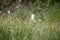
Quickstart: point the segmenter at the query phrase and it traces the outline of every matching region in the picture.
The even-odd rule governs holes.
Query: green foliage
[[[52,19],[54,21],[57,18],[55,16],[60,17],[58,16],[60,12],[58,10],[57,11],[55,10],[56,14],[54,14],[53,12],[50,11],[48,6],[48,12],[46,8],[40,12],[38,11],[37,10],[35,11],[35,18],[36,18],[36,22],[34,23],[30,20],[30,16],[32,14],[32,11],[28,9],[19,8],[19,9],[17,9],[17,11],[15,13],[12,13],[12,14],[8,15],[8,17],[3,18],[3,16],[0,17],[0,40],[60,40],[60,32],[59,31],[60,31],[60,26],[57,24],[58,22],[55,23],[50,21]],[[40,18],[42,21],[39,21]],[[49,14],[50,14],[50,17]],[[53,16],[53,15],[55,15]],[[53,19],[53,18],[55,18]],[[50,13],[51,13],[51,14]],[[59,18],[58,18],[59,19]]]
[[[12,5],[12,3],[16,0],[0,0],[0,6],[4,7],[2,6],[7,7],[10,5]]]
[[[58,24],[58,21],[60,21],[60,15],[59,17],[60,13],[60,10],[58,6],[60,5],[57,6],[57,5],[53,7],[53,5],[51,9],[50,4],[49,5],[49,6],[44,6],[44,8],[41,8],[41,10],[37,10],[41,7],[39,6],[33,6],[32,9],[34,10],[31,10],[27,8],[26,9],[22,8],[21,7],[17,9],[14,13],[12,13],[9,15],[3,14],[5,15],[0,16],[0,40],[60,40],[60,24]],[[32,13],[36,14],[35,15],[35,22],[36,20],[35,24],[33,21],[32,22],[30,18]],[[41,19],[41,21],[38,20]],[[38,2],[39,2],[38,0],[37,4]],[[45,3],[44,5],[46,5]],[[39,5],[40,4],[38,4],[38,5]],[[55,7],[56,7],[56,8],[55,9]],[[7,17],[6,18],[6,16],[7,16]],[[43,7],[43,6],[42,6],[42,7]]]

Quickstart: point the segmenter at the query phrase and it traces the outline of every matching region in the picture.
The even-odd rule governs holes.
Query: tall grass
[[[9,15],[7,17],[3,15],[3,16],[0,17],[0,40],[60,40],[60,24],[58,23],[58,20],[60,20],[59,18],[60,16],[57,16],[60,15],[59,13],[60,13],[59,11],[55,11],[57,15],[56,15],[57,17],[55,17],[55,14],[50,9],[49,7],[42,9],[42,11],[35,10],[34,12],[28,9],[19,8],[19,9],[18,8],[16,12]],[[30,15],[33,13],[35,14],[35,20],[37,21],[34,23],[30,19]],[[41,19],[41,21],[38,20]],[[34,9],[37,7],[33,8]],[[55,20],[55,22],[53,22]],[[57,21],[56,21],[57,20]]]

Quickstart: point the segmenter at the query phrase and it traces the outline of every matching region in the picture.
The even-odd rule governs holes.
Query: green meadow
[[[0,14],[1,15],[0,18],[0,40],[60,40],[60,7],[59,3],[55,3],[57,4],[49,5],[48,4],[43,6],[44,7],[40,9],[42,10],[39,10],[40,6],[41,5],[33,6],[32,5],[31,9],[27,7],[28,8],[24,8],[20,7],[17,9],[16,10],[16,11],[8,15],[8,14],[3,13],[2,15]],[[34,22],[30,19],[31,15],[31,14],[35,14],[35,22]],[[39,21],[40,18],[41,21]]]

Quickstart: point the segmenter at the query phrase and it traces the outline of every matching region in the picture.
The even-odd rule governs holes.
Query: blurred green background
[[[1,13],[0,14],[0,40],[60,40],[60,1],[58,0],[31,0],[32,4],[31,6],[19,6],[18,4],[19,7],[17,9],[13,7],[16,6],[15,4],[14,6],[11,4],[15,3],[14,4],[19,0],[0,0],[0,7],[6,8],[9,9],[6,7],[10,7],[10,6],[16,10],[10,14],[9,14],[0,8],[0,11],[4,11]],[[31,18],[30,20],[31,14],[35,14],[35,22],[32,22]],[[23,3],[24,1],[25,0],[22,1]],[[27,1],[29,0],[26,0]],[[42,21],[39,21],[40,20]]]

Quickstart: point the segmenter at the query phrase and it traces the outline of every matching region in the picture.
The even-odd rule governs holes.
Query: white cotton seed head
[[[35,15],[33,13],[31,16],[31,21],[35,23]]]
[[[31,20],[35,20],[35,15],[33,13],[31,16]]]
[[[7,10],[8,14],[10,14],[10,10]]]

